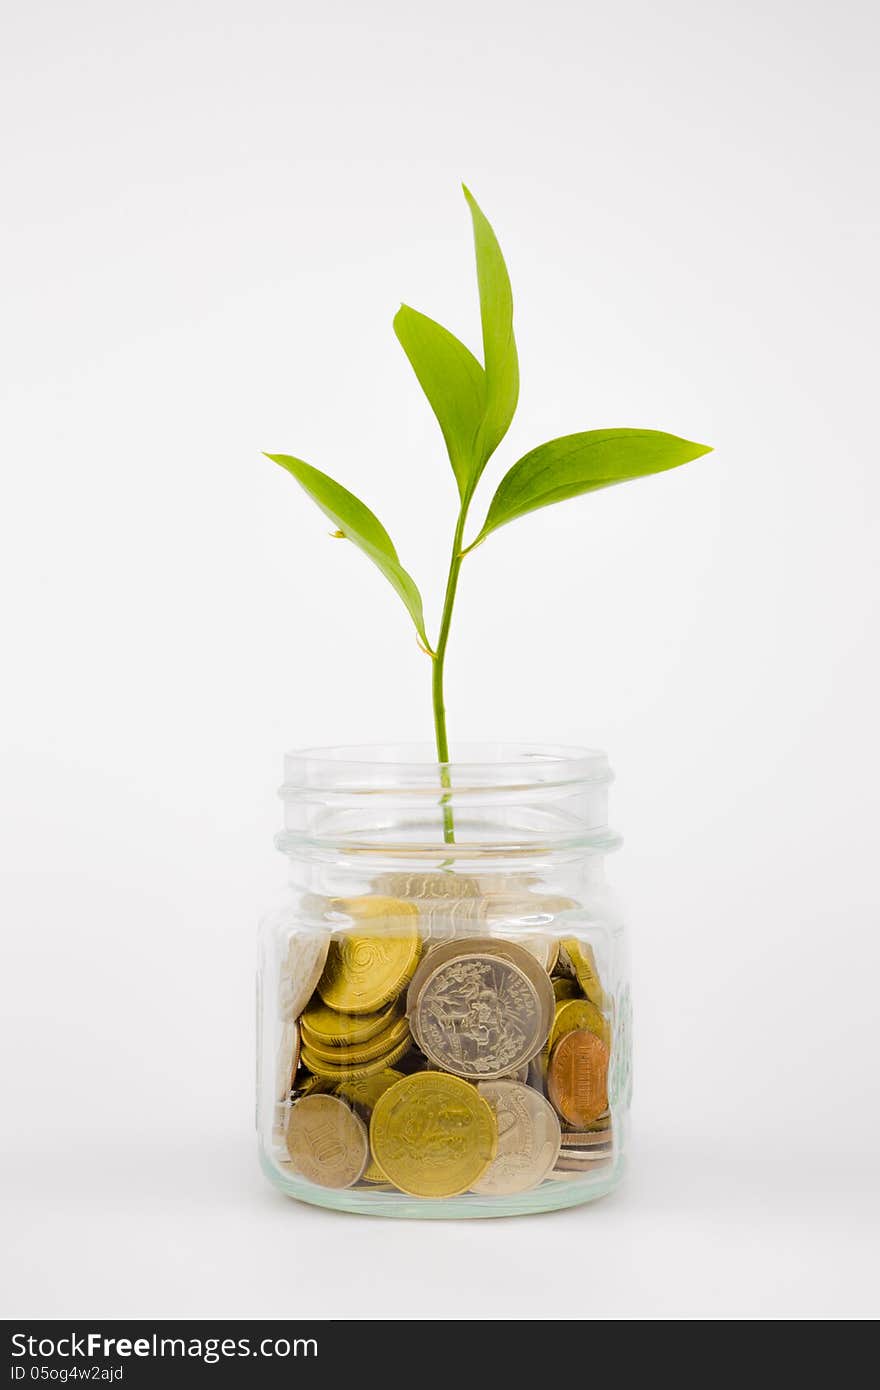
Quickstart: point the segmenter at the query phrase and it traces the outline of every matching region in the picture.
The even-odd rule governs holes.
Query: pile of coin
[[[277,1065],[275,1136],[281,1164],[311,1182],[336,1189],[354,1185],[438,1199],[471,1192],[487,1197],[522,1193],[546,1181],[575,1179],[610,1162],[614,1146],[606,1092],[611,1035],[606,998],[591,947],[578,937],[553,935],[556,918],[577,904],[512,885],[449,874],[384,876],[374,893],[327,903],[335,931],[293,933],[280,972],[279,998],[282,1026]]]

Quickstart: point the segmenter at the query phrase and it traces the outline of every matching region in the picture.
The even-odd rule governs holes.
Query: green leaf
[[[402,305],[394,319],[394,329],[440,425],[460,494],[464,498],[473,474],[476,443],[486,408],[486,380],[483,368],[466,346],[440,324],[406,305]]]
[[[487,407],[479,442],[472,485],[476,483],[487,461],[507,432],[517,405],[519,389],[519,368],[513,329],[513,304],[511,286],[502,253],[492,228],[467,188],[462,187],[471,212],[473,223],[480,303],[487,392]]]
[[[387,532],[373,512],[353,494],[322,472],[295,457],[266,453],[266,457],[277,463],[292,475],[344,536],[360,548],[382,572],[403,601],[414,623],[421,642],[430,651],[430,646],[425,631],[422,600],[417,585],[400,563],[394,546]]]
[[[658,431],[625,429],[587,431],[562,437],[539,446],[514,464],[502,480],[492,500],[483,528],[473,545],[478,544],[493,530],[528,512],[584,493],[674,468],[710,452],[712,448]]]

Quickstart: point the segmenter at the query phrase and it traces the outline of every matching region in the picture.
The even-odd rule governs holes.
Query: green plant
[[[432,662],[432,696],[437,755],[444,786],[448,787],[449,750],[444,697],[445,660],[461,565],[465,557],[501,526],[529,512],[570,497],[677,467],[710,451],[708,447],[663,432],[622,428],[588,431],[558,438],[534,448],[510,468],[497,488],[480,532],[466,545],[464,531],[473,494],[486,465],[510,426],[518,402],[519,374],[513,327],[513,302],[508,272],[495,234],[470,192],[463,188],[473,221],[483,345],[482,365],[464,344],[438,323],[404,304],[394,318],[394,329],[441,428],[460,497],[438,638],[433,648],[426,633],[422,599],[417,584],[401,564],[392,541],[374,513],[353,494],[325,474],[297,458],[281,454],[266,454],[294,477],[335,525],[334,535],[352,541],[375,563],[397,592],[409,612],[422,647]],[[451,808],[444,806],[444,831],[447,842],[455,840]]]

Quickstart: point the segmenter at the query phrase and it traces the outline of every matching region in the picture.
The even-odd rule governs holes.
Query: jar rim
[[[283,795],[304,787],[340,791],[345,788],[398,789],[436,788],[441,770],[451,776],[459,790],[470,787],[528,787],[580,783],[606,785],[614,779],[606,754],[599,750],[544,743],[458,743],[447,763],[439,763],[430,744],[410,743],[344,745],[295,749],[285,754]]]

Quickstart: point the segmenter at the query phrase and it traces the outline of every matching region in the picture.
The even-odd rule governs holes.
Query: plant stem
[[[463,499],[455,531],[439,634],[433,661],[432,684],[432,694],[437,756],[441,767],[441,782],[446,791],[442,799],[444,842],[453,844],[455,839],[453,811],[450,804],[451,794],[451,780],[448,767],[449,754],[444,697],[444,672],[445,658],[462,557],[461,553],[464,529],[470,497],[466,495]]]

